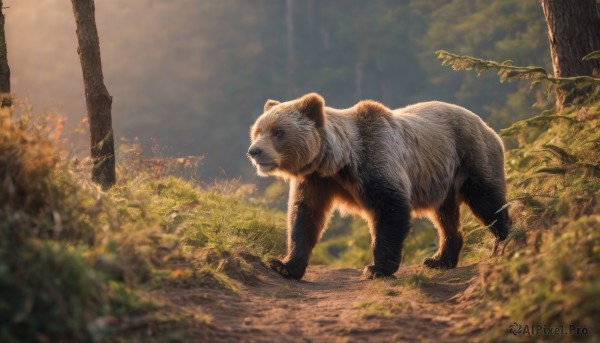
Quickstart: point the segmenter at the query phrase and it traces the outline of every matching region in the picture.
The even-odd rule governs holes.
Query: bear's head
[[[248,151],[248,156],[257,169],[257,173],[261,176],[267,176],[271,175],[287,177],[299,176],[305,173],[307,166],[314,162],[321,150],[321,131],[325,124],[324,99],[316,93],[310,93],[298,99],[281,103],[274,100],[269,100],[265,103],[264,112],[256,121],[250,131],[251,145]]]

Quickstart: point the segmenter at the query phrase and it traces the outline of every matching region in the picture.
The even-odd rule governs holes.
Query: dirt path
[[[324,266],[309,266],[306,276],[302,282],[284,279],[256,262],[255,268],[258,272],[255,278],[246,282],[239,292],[193,288],[155,291],[153,296],[163,298],[183,312],[199,317],[210,318],[208,326],[199,327],[189,332],[194,341],[225,342],[368,342],[421,341],[461,341],[456,329],[459,324],[467,318],[465,301],[456,301],[457,295],[462,295],[477,274],[477,266],[473,265],[459,268],[450,271],[426,272],[419,266],[402,267],[397,274],[397,280],[363,280],[359,269],[336,269]]]

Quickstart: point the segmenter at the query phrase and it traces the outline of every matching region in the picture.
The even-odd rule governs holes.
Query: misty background
[[[546,26],[539,2],[531,0],[380,0],[367,2],[359,0],[225,0],[215,1],[179,0],[102,0],[96,2],[96,14],[106,86],[113,97],[113,125],[116,137],[138,138],[147,152],[156,143],[165,155],[205,155],[202,178],[240,177],[245,180],[255,180],[254,171],[245,156],[250,126],[261,112],[266,99],[288,100],[313,91],[324,95],[328,107],[350,107],[361,99],[375,99],[390,107],[400,107],[415,102],[435,99],[457,103],[474,111],[497,129],[533,113],[531,106],[539,95],[529,91],[526,82],[499,86],[496,75],[482,75],[479,79],[472,73],[455,73],[435,59],[434,51],[440,49],[500,61],[510,59],[517,65],[541,65],[551,71]],[[42,0],[5,0],[7,43],[13,91],[16,97],[33,105],[34,112],[57,112],[67,118],[67,136],[86,116],[81,69],[78,59],[74,20],[70,1]]]

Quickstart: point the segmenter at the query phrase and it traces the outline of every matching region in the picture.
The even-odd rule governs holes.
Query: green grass
[[[600,104],[596,103],[576,109],[568,109],[557,115],[545,115],[517,123],[503,132],[505,136],[517,141],[519,146],[507,152],[507,172],[509,187],[510,211],[515,224],[499,261],[482,265],[483,289],[489,300],[487,306],[497,309],[492,315],[489,311],[486,316],[496,319],[502,329],[507,322],[540,323],[549,326],[574,325],[591,329],[587,339],[599,339],[595,329],[600,318],[600,286],[600,204],[599,199],[600,177]],[[493,329],[490,337],[503,337],[503,330]]]
[[[358,310],[362,319],[370,319],[380,317],[390,317],[392,314],[391,310],[387,307],[375,302],[367,301],[363,301],[358,303],[353,307]]]
[[[159,337],[175,341],[185,336],[186,325],[206,325],[206,318],[187,318],[170,309],[168,305],[150,300],[146,294],[148,290],[164,287],[208,287],[237,292],[240,283],[252,275],[252,263],[283,253],[285,246],[285,212],[266,208],[263,202],[253,199],[253,186],[230,182],[203,188],[177,177],[157,177],[148,171],[138,149],[122,146],[118,168],[119,183],[108,192],[103,192],[88,179],[89,162],[67,161],[58,142],[59,128],[55,122],[23,115],[16,120],[10,120],[10,113],[3,111],[0,115],[0,292],[0,341],[108,341],[134,339],[150,327]]]
[[[415,274],[411,274],[407,276],[401,276],[391,282],[391,286],[404,286],[413,289],[417,289],[421,287],[426,283],[430,282],[430,278],[422,273],[417,273]]]

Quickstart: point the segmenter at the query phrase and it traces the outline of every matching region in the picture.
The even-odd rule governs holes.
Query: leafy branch
[[[485,60],[469,56],[464,56],[458,55],[442,50],[435,51],[437,58],[441,60],[443,66],[451,66],[453,70],[458,71],[471,70],[475,70],[479,76],[484,72],[495,69],[500,77],[500,83],[513,78],[526,79],[538,79],[547,78],[548,75],[545,69],[541,67],[521,67],[513,65],[513,61],[509,60],[502,62],[498,62],[489,60]]]
[[[516,78],[521,79],[545,80],[555,84],[566,85],[566,83],[579,83],[583,88],[591,85],[600,86],[600,79],[587,76],[565,77],[558,77],[550,75],[543,67],[535,66],[514,66],[513,61],[509,60],[502,62],[481,59],[469,56],[463,56],[455,54],[442,50],[435,51],[437,58],[441,60],[443,66],[451,66],[455,71],[474,70],[480,75],[484,72],[491,70],[496,70],[500,78],[500,82]],[[595,51],[582,58],[585,60],[600,58],[600,51]]]
[[[538,85],[543,82],[551,86],[557,86],[564,90],[578,91],[585,90],[591,101],[600,95],[600,79],[588,76],[562,77],[557,77],[549,74],[543,67],[535,66],[514,66],[513,61],[509,60],[502,62],[481,59],[469,56],[463,56],[455,54],[442,50],[435,51],[438,59],[442,61],[442,65],[452,67],[454,71],[475,70],[479,76],[484,72],[495,70],[500,78],[501,83],[515,79],[524,79],[533,80],[531,87]],[[585,60],[600,58],[600,51],[595,51],[582,58]]]

